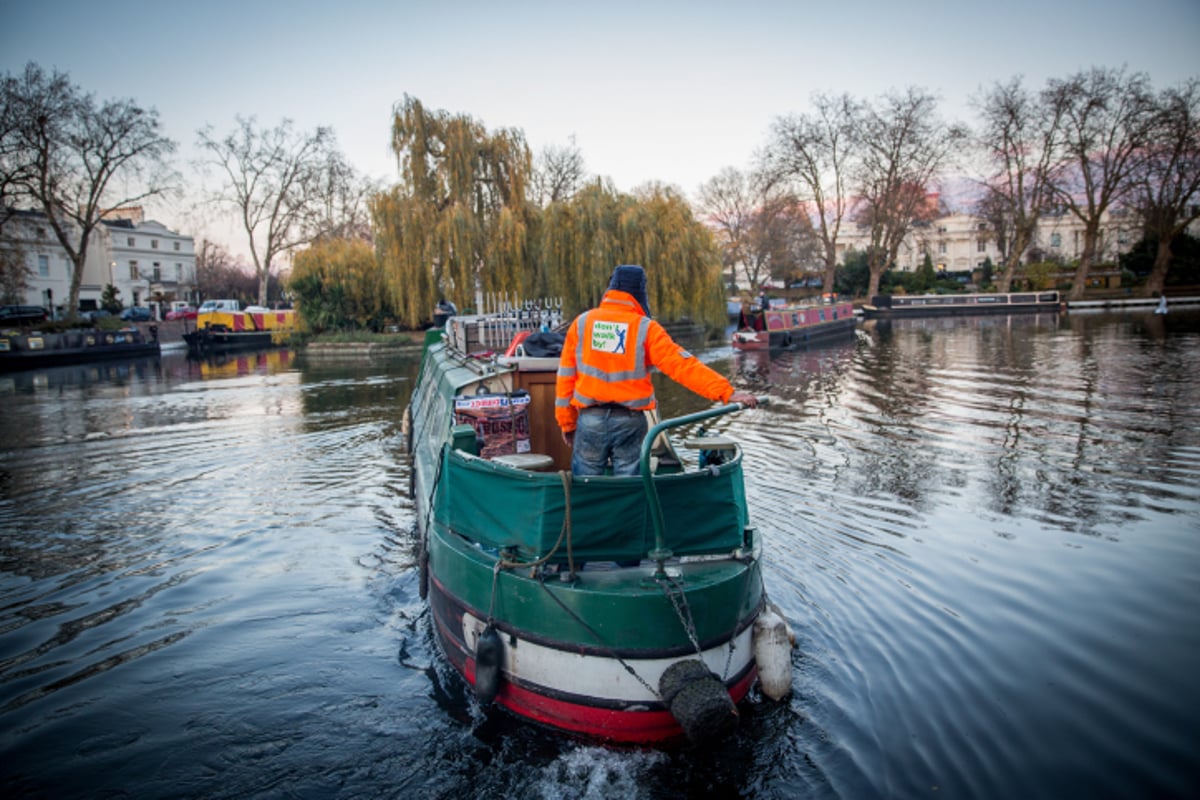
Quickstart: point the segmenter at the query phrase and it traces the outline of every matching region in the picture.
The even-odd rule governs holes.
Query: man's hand
[[[742,391],[736,391],[730,398],[729,403],[739,403],[748,408],[756,408],[758,404],[758,400],[756,396],[748,392]]]
[[[565,444],[569,447],[573,449],[574,431],[566,432],[568,431],[562,431],[562,438]]]

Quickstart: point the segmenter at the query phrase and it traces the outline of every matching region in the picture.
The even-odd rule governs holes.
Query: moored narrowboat
[[[34,330],[0,330],[0,371],[10,371],[86,363],[95,361],[160,355],[160,345],[156,335],[157,327],[151,326],[151,339],[145,338],[139,329],[132,327],[118,330],[79,329],[53,333]]]
[[[760,350],[793,348],[850,334],[857,323],[851,302],[833,302],[821,304],[792,306],[766,309],[746,309],[739,315],[737,328],[733,333],[731,343],[734,348],[740,350]]]
[[[1061,311],[1063,306],[1059,293],[1055,291],[930,295],[882,295],[873,297],[871,303],[862,306],[865,318],[894,318],[988,314],[1001,314]]]
[[[473,687],[480,702],[565,732],[617,742],[658,743],[686,737],[696,742],[720,736],[736,723],[737,708],[765,669],[770,675],[769,697],[782,697],[790,688],[790,644],[778,632],[787,625],[767,607],[761,568],[761,536],[749,519],[743,481],[743,452],[734,440],[703,434],[701,423],[742,409],[734,403],[663,421],[654,416],[642,448],[641,475],[586,477],[570,474],[570,453],[553,418],[557,358],[499,355],[505,348],[473,353],[462,344],[487,338],[474,331],[510,329],[510,322],[457,316],[430,337],[405,421],[416,512],[421,594],[428,600],[437,641],[449,664]],[[681,430],[692,436],[676,442]]]

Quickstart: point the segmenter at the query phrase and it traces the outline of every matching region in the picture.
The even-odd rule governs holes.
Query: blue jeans
[[[613,475],[638,475],[642,443],[648,429],[646,418],[643,412],[607,407],[580,410],[575,433],[571,465],[572,472],[577,475],[604,475],[610,459]]]

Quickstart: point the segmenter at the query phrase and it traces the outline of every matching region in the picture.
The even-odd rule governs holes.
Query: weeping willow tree
[[[526,188],[532,172],[532,157],[520,130],[504,129],[490,131],[468,116],[426,109],[417,99],[407,96],[394,109],[392,145],[401,172],[398,184],[375,197],[371,205],[378,254],[393,307],[403,323],[414,327],[429,319],[437,300],[445,296],[461,308],[473,306],[476,292],[509,292],[527,296],[536,292],[528,247],[531,211],[526,204]]]
[[[383,280],[370,244],[358,239],[331,239],[321,241],[298,253],[293,262],[288,288],[295,297],[302,318],[314,332],[335,329],[379,329],[387,316]]]
[[[563,297],[565,312],[575,314],[599,303],[616,264],[641,264],[648,274],[648,299],[655,318],[668,321],[686,318],[712,325],[721,324],[724,318],[720,255],[708,229],[696,221],[687,202],[670,188],[653,185],[635,195],[621,194],[603,181],[595,181],[564,202],[551,203],[543,210],[538,228],[537,265],[548,293]]]

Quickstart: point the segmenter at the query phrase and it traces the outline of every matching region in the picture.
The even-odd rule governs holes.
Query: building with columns
[[[900,248],[894,269],[910,272],[919,268],[928,253],[936,271],[970,272],[981,268],[987,259],[998,267],[1004,262],[990,224],[976,216],[964,213],[949,213],[930,222],[913,225]],[[1042,260],[1058,260],[1069,265],[1082,255],[1084,226],[1072,213],[1043,216],[1039,222],[1034,241],[1022,260],[1027,263]],[[1109,213],[1102,222],[1097,264],[1115,264],[1121,254],[1127,253],[1140,238],[1140,222],[1134,214]],[[843,227],[838,244],[839,263],[843,263],[848,250],[865,251],[869,245],[869,228],[851,223]]]
[[[149,305],[160,319],[174,301],[197,302],[195,253],[193,237],[173,231],[157,221],[145,219],[141,208],[125,208],[111,211],[92,234],[80,286],[80,309],[99,308],[105,287],[110,284],[118,290],[117,297],[125,307]],[[65,316],[73,264],[54,234],[46,217],[39,212],[17,211],[4,223],[2,246],[26,268],[26,284],[22,297],[9,298],[11,302],[44,306],[58,316]]]

